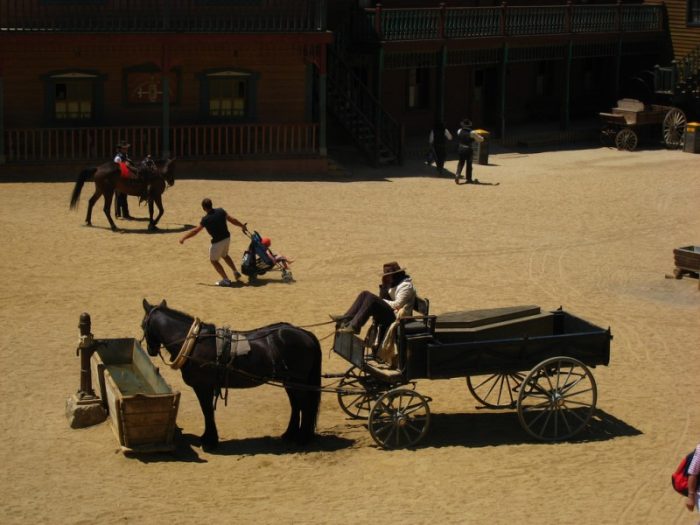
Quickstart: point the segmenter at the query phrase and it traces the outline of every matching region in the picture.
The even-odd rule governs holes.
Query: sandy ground
[[[673,269],[672,248],[700,243],[700,156],[661,150],[626,153],[605,148],[541,153],[505,152],[491,156],[491,166],[476,166],[477,178],[501,185],[458,186],[416,162],[389,170],[357,169],[333,180],[288,181],[180,179],[166,195],[162,234],[145,234],[145,222],[118,222],[124,233],[111,233],[99,209],[92,229],[81,226],[92,185],[85,186],[78,213],[67,210],[73,182],[0,183],[1,282],[0,389],[0,520],[4,523],[591,523],[695,523],[668,481],[679,459],[700,440],[700,406],[697,401],[700,293],[696,279],[664,279]],[[229,407],[220,406],[216,413],[222,444],[216,453],[203,452],[196,441],[204,426],[196,399],[179,374],[155,362],[173,388],[182,392],[177,453],[137,457],[123,456],[107,422],[87,429],[70,430],[64,414],[65,400],[79,388],[78,317],[89,311],[96,338],[141,337],[142,299],[161,301],[211,322],[246,330],[282,319],[302,326],[327,320],[327,313],[343,311],[360,289],[376,290],[381,263],[394,259],[405,265],[435,312],[526,304],[565,309],[613,331],[611,366],[595,368],[599,411],[589,431],[574,441],[554,444],[535,443],[520,427],[515,411],[478,410],[462,379],[418,382],[418,391],[432,398],[432,431],[416,450],[384,451],[375,445],[363,422],[347,419],[332,394],[324,394],[318,426],[319,438],[307,451],[290,448],[278,440],[288,418],[286,395],[272,386],[230,393]],[[208,238],[204,233],[180,246],[176,240],[201,217],[199,202],[204,195],[274,240],[272,247],[294,259],[295,284],[286,285],[274,274],[262,286],[225,289],[209,286],[217,277],[207,261]],[[348,365],[330,352],[331,339],[324,339],[324,372],[342,372]],[[246,238],[234,231],[231,253],[240,261]],[[321,338],[329,334],[329,326],[312,329]]]

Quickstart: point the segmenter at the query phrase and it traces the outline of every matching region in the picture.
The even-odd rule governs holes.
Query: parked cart
[[[612,108],[611,113],[603,112],[599,113],[603,125],[601,131],[601,139],[605,145],[614,145],[617,149],[631,151],[636,149],[642,137],[656,134],[660,134],[661,139],[667,147],[675,149],[683,147],[685,130],[687,122],[685,114],[680,108],[661,105],[646,105],[637,99],[620,99],[616,108]]]
[[[416,381],[420,379],[445,379],[465,377],[468,389],[481,405],[494,409],[516,409],[520,423],[527,433],[538,440],[551,441],[568,439],[584,429],[593,415],[597,400],[597,387],[590,368],[609,363],[611,332],[562,310],[542,313],[538,306],[526,306],[457,312],[436,316],[427,314],[427,302],[423,302],[423,315],[399,320],[395,336],[396,354],[388,363],[373,359],[373,329],[364,341],[351,333],[336,331],[333,350],[352,364],[341,380],[338,396],[340,407],[353,418],[367,418],[370,435],[382,448],[398,448],[414,446],[424,438],[430,427],[430,398],[416,391]]]

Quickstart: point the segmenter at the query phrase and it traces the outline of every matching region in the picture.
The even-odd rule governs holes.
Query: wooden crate
[[[91,359],[92,375],[99,381],[99,393],[109,413],[111,426],[123,451],[128,452],[174,451],[173,441],[180,393],[172,390],[135,339],[131,338],[96,340],[96,350]]]
[[[689,272],[696,273],[700,273],[700,246],[687,246],[674,249],[673,251],[674,255],[674,263],[676,267],[676,270],[685,273]]]

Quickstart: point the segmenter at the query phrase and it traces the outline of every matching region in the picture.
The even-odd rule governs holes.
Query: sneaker
[[[224,279],[217,281],[215,284],[219,286],[225,287],[233,285],[232,284],[232,282],[228,279]]]

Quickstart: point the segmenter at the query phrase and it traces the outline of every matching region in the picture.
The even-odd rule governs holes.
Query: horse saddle
[[[245,334],[240,333],[233,331],[226,327],[216,329],[216,341],[217,363],[226,366],[230,366],[236,358],[247,355],[251,349],[249,342]]]

